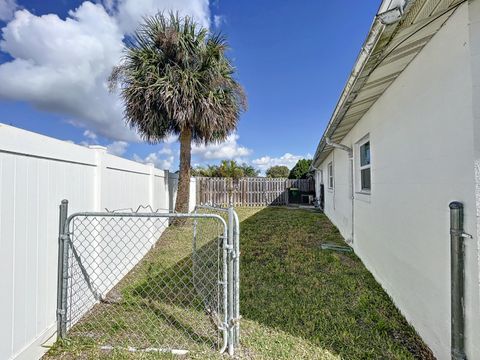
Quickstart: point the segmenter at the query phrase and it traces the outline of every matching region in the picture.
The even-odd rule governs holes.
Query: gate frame
[[[78,212],[68,215],[68,200],[63,199],[59,207],[58,265],[57,276],[57,339],[65,339],[67,335],[68,287],[68,263],[69,249],[72,243],[71,238],[70,225],[76,217],[96,217],[165,218],[189,218],[194,219],[203,218],[218,219],[223,228],[222,235],[223,271],[222,276],[223,310],[224,308],[223,323],[217,328],[223,333],[223,344],[219,351],[221,354],[227,350],[229,355],[233,355],[235,349],[239,343],[239,254],[239,225],[238,216],[232,207],[227,209],[207,206],[196,206],[194,213],[156,212],[145,213],[131,212]],[[228,213],[228,224],[219,214],[197,214],[196,208],[203,208],[218,211],[224,211]]]
[[[229,265],[229,308],[229,331],[228,354],[233,355],[234,349],[240,344],[240,322],[241,318],[240,311],[240,224],[238,215],[232,205],[226,208],[224,207],[212,205],[196,205],[194,212],[196,215],[198,209],[202,209],[227,213],[228,233],[228,242],[232,249],[229,256],[228,267]]]

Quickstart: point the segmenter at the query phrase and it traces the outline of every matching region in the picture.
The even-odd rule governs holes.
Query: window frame
[[[333,161],[330,161],[327,165],[328,184],[328,189],[333,190],[334,188],[334,176]]]
[[[357,179],[356,184],[358,194],[363,194],[370,195],[372,191],[372,148],[370,138],[368,134],[365,136],[356,143],[356,150],[357,154],[355,158],[357,163],[356,170]],[[362,148],[368,143],[369,145],[369,160],[368,164],[364,165],[361,164]],[[362,182],[362,171],[368,170],[370,174],[370,188],[364,188]]]

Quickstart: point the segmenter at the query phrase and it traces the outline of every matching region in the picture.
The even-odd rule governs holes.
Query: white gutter
[[[349,158],[352,158],[353,154],[353,152],[352,148],[342,144],[332,142],[330,138],[327,137],[325,140],[327,145],[347,152],[349,156]]]
[[[377,13],[377,17],[383,24],[388,25],[393,24],[399,21],[402,17],[404,13],[405,8],[409,1],[410,0],[391,0],[389,6],[385,9],[380,8],[379,12]]]
[[[326,144],[325,140],[328,134],[329,135],[334,131],[333,126],[338,114],[343,107],[346,100],[351,94],[351,91],[356,82],[381,35],[385,27],[377,18],[375,18],[368,37],[363,46],[358,57],[354,67],[335,108],[334,112],[325,131],[315,153],[312,164],[315,164],[319,154],[322,151]]]

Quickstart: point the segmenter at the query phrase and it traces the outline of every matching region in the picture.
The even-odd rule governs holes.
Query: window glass
[[[366,140],[365,138],[358,142],[357,153],[356,157],[358,164],[356,168],[357,174],[356,186],[358,191],[370,193],[372,185],[371,182],[371,155],[370,142],[368,138]]]
[[[333,165],[331,161],[328,165],[328,178],[329,176],[328,182],[329,188],[333,188],[334,184],[333,183]]]
[[[361,189],[364,190],[370,190],[371,188],[371,173],[370,168],[366,168],[361,170]]]
[[[369,141],[360,146],[360,164],[361,166],[365,166],[370,164],[370,143]]]

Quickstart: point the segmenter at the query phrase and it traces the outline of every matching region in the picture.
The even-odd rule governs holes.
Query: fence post
[[[57,280],[57,337],[64,338],[66,334],[66,298],[67,280],[68,270],[67,266],[68,256],[68,244],[65,240],[69,237],[65,232],[65,228],[68,215],[68,201],[63,199],[59,207],[59,225],[58,248],[58,257]]]
[[[240,228],[239,219],[237,214],[232,208],[232,213],[234,221],[234,234],[233,232],[235,258],[234,259],[234,281],[235,285],[234,290],[234,320],[235,324],[234,335],[234,343],[235,347],[238,347],[240,339]]]
[[[102,211],[102,179],[105,165],[104,164],[104,157],[107,151],[107,148],[102,146],[96,145],[92,145],[88,147],[95,152],[95,162],[96,166],[95,171],[95,184],[94,197],[95,211]]]
[[[155,195],[156,197],[155,190],[155,165],[152,163],[147,163],[146,166],[148,166],[149,180],[149,205],[154,209],[156,208],[155,201]]]
[[[233,275],[234,268],[233,264],[235,252],[234,245],[234,226],[234,208],[230,205],[228,208],[228,242],[227,242],[229,250],[228,263],[228,351],[229,355],[233,355],[234,351],[234,331],[235,327],[234,322],[234,273]]]
[[[285,192],[285,205],[289,205],[289,181],[287,178],[285,181],[285,188],[284,186],[285,190],[284,190]]]
[[[464,329],[465,325],[464,310],[464,237],[469,235],[464,233],[463,226],[463,204],[455,201],[449,204],[450,212],[451,260],[451,355],[453,360],[463,360],[467,358],[464,350]]]

